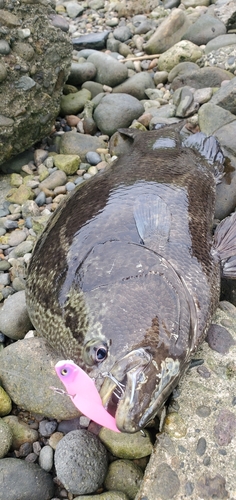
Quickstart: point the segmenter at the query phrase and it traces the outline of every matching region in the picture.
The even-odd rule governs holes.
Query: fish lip
[[[116,423],[119,430],[126,432],[136,432],[140,429],[139,425],[134,422],[131,416],[132,410],[135,406],[135,397],[137,394],[137,385],[145,376],[145,371],[152,361],[152,356],[150,353],[148,348],[138,348],[130,352],[115,363],[110,372],[105,372],[102,374],[105,379],[100,390],[100,395],[104,406],[107,410],[114,396],[117,398],[116,407]]]

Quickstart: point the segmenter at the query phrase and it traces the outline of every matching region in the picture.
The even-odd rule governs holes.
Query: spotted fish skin
[[[128,432],[134,432],[143,427],[156,413],[171,392],[186,368],[193,353],[204,337],[219,300],[220,280],[220,263],[217,254],[213,252],[212,227],[215,202],[215,171],[223,159],[214,142],[214,158],[200,145],[200,153],[180,139],[180,126],[174,125],[145,133],[128,129],[120,132],[132,137],[133,144],[128,155],[122,156],[109,168],[78,188],[69,196],[52,217],[37,243],[29,266],[26,293],[29,315],[34,326],[65,359],[71,359],[99,382],[108,373],[113,374],[113,382],[108,377],[103,384],[101,394],[106,404],[110,405],[115,379],[127,387],[116,408],[116,422],[119,429]]]

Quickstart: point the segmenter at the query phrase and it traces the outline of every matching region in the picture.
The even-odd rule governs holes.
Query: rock
[[[3,388],[0,385],[0,417],[2,417],[9,414],[11,411],[12,407],[12,403],[10,398]],[[1,446],[0,448],[1,450]]]
[[[193,7],[205,6],[209,6],[210,2],[210,0],[182,0],[181,2],[185,7],[186,9],[190,7],[195,8]]]
[[[80,495],[79,497],[75,497],[74,500],[129,500],[127,495],[124,493],[117,491],[108,491],[110,492],[105,492],[99,495],[85,495],[87,496]]]
[[[226,33],[226,28],[224,24],[220,21],[214,17],[206,14],[203,14],[198,18],[196,22],[191,25],[182,37],[182,40],[188,40],[197,45],[205,45],[209,42],[217,37]]]
[[[224,34],[218,36],[212,40],[209,41],[206,45],[205,50],[205,54],[207,54],[220,48],[230,45],[236,44],[236,34]]]
[[[23,338],[24,336],[31,327],[31,323],[28,314],[26,306],[25,297],[25,291],[20,291],[10,296],[4,301],[4,305],[0,310],[0,331],[10,338],[17,340]]]
[[[4,98],[0,105],[0,112],[2,124],[1,141],[5,148],[1,148],[0,159],[0,164],[11,157],[28,148],[37,141],[49,134],[59,110],[61,92],[69,72],[71,52],[71,45],[67,34],[59,29],[55,29],[51,22],[50,15],[55,13],[50,3],[39,3],[35,6],[28,3],[26,9],[20,4],[14,5],[14,14],[11,14],[11,0],[6,0],[1,11],[2,41],[7,40],[10,28],[12,41],[9,47],[9,54],[4,56],[4,64],[2,75],[1,91]],[[29,37],[22,41],[22,31],[21,26],[26,26],[29,30]],[[8,27],[7,15],[15,15],[15,22]],[[40,38],[40,48],[37,42]]]
[[[235,4],[234,0],[228,0],[221,2],[217,2],[215,9],[215,13],[216,17],[222,21],[226,26],[227,30],[234,29],[236,24],[235,18],[236,16],[235,12],[236,12],[235,8]]]
[[[145,430],[145,438],[141,433],[129,434],[120,433],[115,433],[104,427],[99,433],[99,438],[110,452],[115,456],[119,458],[130,459],[135,459],[144,457],[150,455],[152,451],[152,444],[147,430]]]
[[[12,247],[19,245],[22,242],[26,239],[27,235],[25,231],[18,229],[15,230],[11,232],[9,237],[8,244]]]
[[[115,39],[119,40],[121,42],[125,42],[131,38],[132,38],[132,33],[129,27],[127,26],[122,26],[115,28],[115,30],[113,31],[113,35]]]
[[[188,41],[182,40],[160,55],[158,62],[158,69],[161,71],[169,71],[180,62],[188,61],[193,62],[197,61],[202,55],[202,50],[196,45]]]
[[[12,203],[15,203],[20,205],[24,203],[26,201],[30,199],[33,199],[35,196],[32,190],[28,187],[22,184],[17,189],[15,188],[10,191],[6,196],[6,200]]]
[[[54,161],[55,165],[58,169],[63,171],[68,175],[73,175],[78,169],[81,162],[80,157],[77,155],[67,155],[59,154],[54,157]]]
[[[0,500],[14,500],[18,498],[28,500],[48,500],[52,498],[54,494],[54,485],[52,476],[48,473],[42,470],[37,464],[29,463],[26,461],[13,458],[5,458],[0,460],[0,474],[3,479],[2,487],[0,493]]]
[[[215,104],[212,104],[212,101],[202,105],[199,110],[198,115],[200,130],[207,135],[214,135],[215,131],[223,126],[232,122],[235,120],[235,115]]]
[[[84,9],[85,8],[77,3],[79,2],[76,2],[72,0],[73,1],[66,2],[66,9],[69,17],[71,18],[75,18],[83,13]]]
[[[77,50],[88,49],[92,49],[97,51],[102,50],[105,46],[105,44],[109,34],[109,31],[102,31],[104,32],[92,33],[88,34],[78,37],[72,38],[73,48]]]
[[[16,246],[9,254],[9,259],[11,258],[15,258],[22,257],[27,253],[31,252],[33,248],[34,244],[35,243],[31,240],[26,240]],[[25,325],[27,325],[27,322],[25,317]],[[23,321],[23,316],[22,319]]]
[[[94,119],[98,127],[103,134],[112,135],[118,128],[127,127],[131,124],[134,119],[136,119],[143,113],[144,109],[141,103],[135,98],[127,94],[117,93],[115,94],[107,95],[102,99],[100,103],[96,108],[94,114]]]
[[[89,135],[72,132],[67,132],[61,137],[60,150],[60,154],[67,154],[78,155],[81,159],[81,161],[85,161],[86,155],[88,151],[95,151],[99,148],[103,148],[106,147],[106,143],[102,139],[98,137],[94,137]]]
[[[222,179],[220,183],[216,187],[216,199],[215,214],[215,218],[221,220],[232,213],[234,211],[236,204],[236,161],[235,154],[233,154],[228,150],[224,151],[226,158],[224,168],[225,174]]]
[[[49,175],[49,177],[48,177],[40,183],[40,187],[41,189],[45,188],[50,190],[62,185],[64,185],[67,181],[67,177],[64,171],[58,170]]]
[[[53,450],[51,446],[47,445],[41,449],[39,456],[39,464],[41,468],[47,472],[48,472],[52,469],[53,465]]]
[[[170,83],[177,77],[181,77],[189,74],[189,72],[199,71],[199,69],[200,69],[196,63],[185,61],[187,62],[182,62],[178,64],[169,72],[168,77],[168,82],[170,82]]]
[[[12,433],[11,429],[7,423],[2,419],[0,417],[0,459],[4,458],[10,449],[12,442]],[[0,462],[1,464],[1,460]]]
[[[96,95],[97,95],[103,92],[103,85],[99,83],[91,81],[85,81],[87,82],[83,83],[82,88],[84,88],[90,91],[92,100]]]
[[[203,68],[200,68],[196,71],[189,71],[189,73],[182,74],[173,79],[171,86],[172,89],[175,90],[178,88],[185,86],[189,86],[197,89],[201,88],[210,87],[220,87],[221,83],[226,80],[230,80],[234,77],[230,72],[220,68],[214,67],[207,67]]]
[[[96,68],[93,64],[88,62],[80,63],[72,62],[71,67],[70,74],[68,78],[67,83],[73,85],[78,86],[82,85],[85,81],[93,80],[96,74]]]
[[[224,148],[235,155],[236,153],[235,135],[236,131],[236,120],[234,120],[234,121],[216,130],[214,134],[216,136],[220,143],[224,151]]]
[[[143,476],[142,469],[132,462],[127,460],[118,460],[109,464],[108,472],[104,483],[105,487],[109,490],[120,491],[126,494],[130,500],[133,500],[138,492]],[[155,494],[159,490],[155,490]]]
[[[109,55],[101,52],[91,54],[88,58],[88,62],[93,63],[97,70],[95,81],[104,85],[104,84],[109,86],[114,87],[118,85],[127,79],[128,73],[126,66],[119,62],[115,59]]]
[[[61,103],[60,112],[62,116],[68,115],[71,114],[76,114],[82,111],[86,102],[86,101],[91,99],[91,94],[87,89],[83,88],[83,89],[79,91],[74,93],[70,93],[61,97]]]
[[[114,87],[113,92],[114,93],[123,93],[131,95],[139,100],[143,99],[147,99],[146,98],[145,90],[148,88],[155,88],[154,81],[153,83],[153,79],[150,74],[150,73],[143,71],[144,72],[137,73],[118,86]]]
[[[40,215],[41,212],[40,211],[35,201],[31,200],[28,200],[23,204],[22,209],[22,214],[23,218],[26,218],[33,215],[35,216]]]
[[[101,157],[98,153],[94,152],[88,152],[86,155],[86,160],[90,165],[94,165],[94,166],[98,164],[100,161],[101,163]]]
[[[57,476],[68,491],[74,494],[82,494],[91,493],[97,490],[102,484],[107,471],[107,455],[106,450],[95,435],[85,430],[76,430],[70,432],[63,438],[59,442],[56,448],[55,455],[55,465]]]
[[[159,54],[165,52],[175,44],[181,40],[182,35],[184,35],[189,27],[190,26],[190,22],[183,10],[179,9],[174,9],[162,22],[148,41],[143,47],[147,54]]]
[[[61,359],[47,343],[44,339],[38,338],[29,338],[10,345],[0,352],[0,377],[4,388],[14,402],[22,408],[48,417],[60,420],[73,418],[79,415],[78,411],[66,394],[57,394],[50,387],[56,387],[64,389],[54,370],[55,364]],[[25,371],[25,366],[27,366],[27,374]]]
[[[236,77],[235,77],[230,81],[224,85],[215,93],[211,99],[210,103],[220,106],[226,110],[230,111],[231,113],[236,114],[236,96],[235,89],[236,81]]]
[[[221,302],[213,321],[217,325],[228,329],[235,342],[228,351],[224,354],[211,350],[206,342],[201,345],[200,352],[196,354],[196,358],[204,358],[204,365],[188,371],[179,384],[178,393],[169,405],[173,406],[177,403],[178,413],[188,432],[173,435],[173,427],[170,435],[163,432],[157,436],[157,441],[145,473],[144,479],[136,500],[140,500],[146,497],[150,500],[157,500],[156,492],[159,491],[158,499],[189,497],[196,500],[200,497],[205,499],[234,497],[234,493],[236,486],[236,479],[234,473],[234,450],[231,445],[236,433],[236,408],[234,400],[235,388],[235,376],[236,330],[235,325],[236,309],[231,303]],[[199,441],[204,438],[201,448],[201,454],[199,454]],[[168,417],[172,415],[173,407],[171,408]],[[219,460],[222,465],[219,470]],[[178,430],[178,423],[174,429]],[[228,338],[225,339],[228,346]],[[181,473],[179,466],[181,462]],[[217,448],[218,453],[214,453]]]
[[[13,449],[19,449],[21,445],[27,442],[32,443],[38,439],[38,432],[35,430],[30,428],[28,424],[27,424],[21,420],[16,416],[12,415],[8,415],[3,418],[3,421],[10,427],[12,434],[12,445]]]

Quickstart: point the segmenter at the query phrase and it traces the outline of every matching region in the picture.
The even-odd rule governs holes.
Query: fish
[[[94,381],[79,367],[71,360],[60,360],[55,366],[55,370],[59,378],[66,388],[67,392],[75,406],[86,416],[95,422],[115,432],[120,432],[116,425],[114,417],[106,411],[103,406],[101,398],[96,388]]]
[[[223,174],[224,155],[217,140],[202,133],[186,136],[182,122],[146,132],[131,129],[119,129],[121,136],[130,143],[129,152],[120,156],[111,166],[77,188],[69,195],[52,216],[36,244],[29,264],[26,288],[26,301],[30,318],[35,328],[64,359],[71,359],[94,380],[105,408],[115,418],[117,427],[121,432],[134,433],[146,427],[162,408],[188,367],[197,348],[204,339],[219,301],[221,276],[236,278],[236,213],[232,214],[219,224],[213,236],[213,226],[216,186]]]

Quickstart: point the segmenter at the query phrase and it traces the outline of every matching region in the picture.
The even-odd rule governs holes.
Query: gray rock
[[[222,148],[236,155],[236,145],[235,141],[236,127],[236,119],[230,123],[225,125],[222,127],[217,129],[214,134],[217,138],[219,141]]]
[[[154,82],[152,77],[150,73],[148,72],[142,71],[144,72],[137,73],[129,78],[124,82],[118,86],[114,87],[113,92],[114,93],[123,93],[131,95],[136,98],[140,100],[142,99],[146,99],[145,89],[150,88],[155,88]]]
[[[159,54],[164,52],[181,40],[182,35],[185,33],[190,25],[190,21],[182,9],[174,9],[162,22],[158,27],[155,32],[144,46],[144,49],[147,54]]]
[[[80,5],[79,4],[78,2],[71,0],[73,1],[66,2],[66,4],[65,4],[68,15],[71,18],[75,18],[83,13],[84,9],[84,7]]]
[[[128,75],[128,71],[126,67],[121,63],[109,55],[101,52],[97,52],[96,54],[93,54],[88,57],[88,61],[94,64],[97,70],[95,81],[99,83],[108,85],[109,86],[114,87],[122,83],[126,79]]]
[[[207,54],[220,48],[230,45],[236,44],[236,34],[224,34],[219,36],[218,36],[212,40],[207,43],[205,49],[205,54]]]
[[[199,110],[198,115],[200,130],[207,135],[214,135],[214,132],[225,125],[230,123],[235,120],[235,115],[215,104],[212,104],[212,101],[202,105]]]
[[[189,72],[199,71],[199,68],[197,64],[192,62],[187,62],[189,61],[185,62],[182,62],[178,64],[169,72],[168,76],[168,80],[170,83],[177,77],[181,77],[187,75],[188,75]]]
[[[193,101],[193,94],[189,88],[187,87],[180,87],[182,88],[176,90],[173,95],[173,104],[176,105],[176,113],[175,113],[177,117],[182,117],[189,116],[188,112],[192,105]]]
[[[96,74],[96,69],[94,65],[94,64],[87,62],[82,63],[72,62],[71,67],[70,74],[68,78],[67,83],[72,85],[79,86],[83,84],[84,82],[88,81],[93,80]]]
[[[235,90],[236,86],[236,77],[234,77],[231,81],[221,87],[212,97],[210,102],[217,105],[234,114],[236,114],[236,94]]]
[[[1,417],[0,419],[0,459],[4,458],[10,449],[12,442],[12,432],[10,427]]]
[[[51,174],[44,180],[40,183],[40,187],[41,189],[45,188],[50,189],[54,189],[59,186],[63,185],[67,182],[67,178],[66,173],[60,170],[57,170]]]
[[[74,93],[70,93],[61,97],[60,110],[61,116],[70,115],[70,114],[75,115],[83,110],[85,105],[86,101],[91,99],[91,95],[89,91],[87,89],[83,88],[83,89],[79,91]]]
[[[187,73],[181,74],[172,80],[171,87],[174,90],[181,87],[185,86],[189,86],[197,89],[201,88],[210,87],[220,87],[222,81],[226,80],[230,80],[234,77],[230,72],[220,68],[214,67],[207,67],[203,68],[200,68],[196,71],[191,71],[191,69],[187,75]]]
[[[223,0],[225,1],[220,1],[216,2],[215,13],[215,14],[219,20],[220,19],[226,26],[227,30],[234,29],[235,29],[236,25],[236,16],[235,1],[233,0]]]
[[[121,42],[125,42],[131,38],[132,37],[132,33],[129,27],[127,26],[120,26],[115,29],[113,33],[114,38],[120,41]]]
[[[106,41],[109,34],[109,31],[104,31],[102,32],[83,35],[79,37],[72,38],[72,42],[73,46],[76,50],[88,49],[92,49],[97,51],[101,50],[106,47],[105,46]]]
[[[4,62],[5,73],[2,78],[1,91],[4,96],[0,103],[0,111],[2,126],[1,136],[4,146],[0,153],[0,164],[20,152],[25,150],[45,136],[50,132],[59,111],[61,91],[68,75],[70,66],[71,46],[69,39],[66,33],[52,26],[49,15],[55,13],[50,3],[27,4],[27,9],[22,9],[22,4],[15,4],[14,9],[14,15],[11,11],[11,0],[6,0],[1,14],[2,36],[2,42],[8,41],[9,25],[11,33],[10,51]],[[30,30],[31,43],[22,40],[20,26],[27,26]],[[9,15],[14,16],[14,23],[9,23]],[[38,45],[39,39],[41,40],[39,50]]]
[[[34,245],[34,242],[31,240],[26,240],[16,246],[9,254],[9,258],[15,258],[22,257],[27,253],[31,252]]]
[[[9,285],[10,283],[10,274],[8,273],[0,273],[0,285],[5,286]]]
[[[41,449],[39,456],[39,464],[41,468],[47,472],[48,472],[52,469],[53,465],[53,449],[48,444]]]
[[[126,460],[118,460],[113,462],[109,465],[108,472],[104,484],[107,490],[117,490],[122,492],[126,494],[130,500],[133,500],[138,492],[143,477],[143,473],[140,467],[134,463],[130,461]],[[157,495],[158,490],[155,490],[155,495]]]
[[[214,17],[204,14],[198,18],[196,22],[191,25],[182,37],[183,40],[188,40],[197,45],[204,45],[215,38],[221,35],[225,35],[226,31],[225,25],[220,21]]]
[[[3,418],[3,419],[9,426],[11,428],[12,434],[12,448],[18,450],[23,444],[27,442],[32,444],[34,442],[38,439],[38,432],[35,430],[30,428],[28,424],[18,418],[17,416],[13,415],[8,415]]]
[[[202,50],[198,46],[187,40],[182,40],[160,55],[158,62],[158,69],[162,71],[169,71],[181,62],[187,61],[191,62],[195,62],[200,58],[202,54]]]
[[[38,338],[32,338],[19,341],[8,346],[0,352],[0,376],[2,384],[11,398],[19,407],[46,416],[44,417],[54,418],[59,420],[77,417],[79,413],[77,409],[66,394],[59,394],[53,391],[50,387],[56,387],[64,390],[64,387],[58,378],[54,369],[55,365],[61,358],[47,343],[44,339]],[[27,374],[24,367],[27,366]]]
[[[88,152],[86,155],[86,161],[91,165],[97,165],[100,161],[101,163],[101,157],[98,153],[94,152]]]
[[[105,492],[99,495],[85,495],[87,496],[80,495],[79,497],[75,497],[74,500],[129,500],[128,496],[125,494],[121,492],[117,491],[108,491],[110,492]]]
[[[36,464],[29,463],[26,461],[13,458],[5,458],[0,460],[0,476],[3,478],[0,493],[0,500],[16,500],[20,498],[22,500],[49,500],[53,497],[54,491],[54,485],[52,476],[48,473],[44,471]]]
[[[102,139],[98,137],[94,137],[89,135],[72,132],[67,132],[61,137],[60,152],[62,154],[74,154],[79,155],[82,161],[85,161],[86,155],[88,151],[95,151],[99,148],[106,148],[106,143]]]
[[[84,88],[90,91],[92,100],[96,95],[97,95],[103,92],[103,85],[99,83],[91,81],[87,81],[82,85],[82,89]]]
[[[101,132],[108,135],[112,135],[118,128],[127,127],[131,124],[134,119],[136,119],[143,113],[144,109],[141,103],[135,98],[127,94],[118,93],[105,96],[95,110],[94,115],[94,119],[97,125]]]
[[[26,306],[25,297],[25,291],[20,291],[10,296],[4,301],[4,305],[0,310],[0,331],[10,338],[16,340],[23,338],[24,336],[31,327],[31,323],[28,314]]]
[[[68,491],[74,494],[82,494],[91,493],[97,490],[103,483],[107,470],[107,453],[105,448],[95,435],[85,430],[76,430],[70,432],[60,440],[56,448],[55,455],[55,465],[57,476]]]

